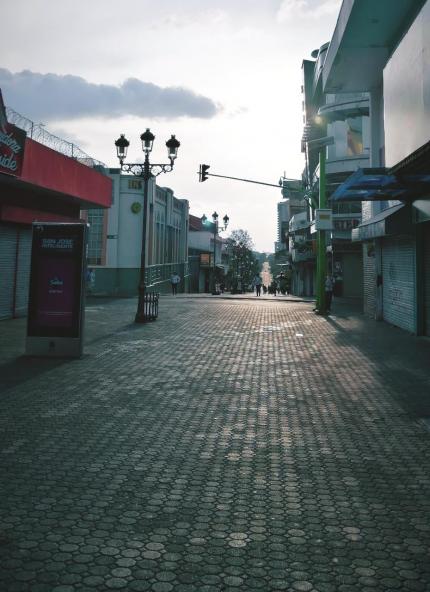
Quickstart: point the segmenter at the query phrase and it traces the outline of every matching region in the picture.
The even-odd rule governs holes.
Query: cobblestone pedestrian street
[[[77,360],[40,360],[23,358],[25,319],[0,323],[0,356],[1,424],[0,588],[0,592],[105,592],[111,590],[165,592],[242,592],[247,591],[356,592],[429,591],[430,583],[430,343],[383,323],[371,321],[335,303],[333,316],[317,317],[308,302],[235,300],[211,298],[162,297],[158,321],[145,326],[132,324],[137,300],[93,301],[87,308],[87,334],[84,358]]]

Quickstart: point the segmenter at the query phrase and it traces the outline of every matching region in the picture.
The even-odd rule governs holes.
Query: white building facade
[[[346,203],[332,203],[330,197],[340,184],[348,178],[351,173],[359,168],[368,167],[370,162],[369,94],[365,93],[326,93],[323,88],[323,74],[330,43],[326,43],[311,54],[315,61],[304,60],[302,65],[303,81],[303,120],[308,140],[316,139],[320,137],[332,137],[334,142],[326,147],[326,162],[325,175],[327,207],[332,208],[333,220],[333,229],[327,232],[328,255],[326,272],[335,278],[334,294],[338,296],[363,299],[363,289],[362,254],[360,246],[351,242],[351,230],[361,223],[361,201]],[[305,136],[302,147],[306,160],[304,176],[313,210],[317,207],[319,178],[319,148],[314,144],[305,142]]]
[[[189,272],[190,273],[189,288],[189,292],[202,293],[209,293],[211,290],[211,279],[215,270],[216,277],[221,280],[228,271],[228,265],[226,265],[224,253],[224,241],[216,232],[214,235],[214,227],[212,223],[203,224],[201,218],[190,215],[188,242]]]
[[[285,200],[277,203],[277,234],[276,251],[282,250],[286,248],[287,233],[288,229],[288,225],[290,217],[289,206],[288,201]]]
[[[170,275],[176,271],[181,277],[180,291],[187,290],[188,274],[188,200],[175,198],[172,189],[157,187],[154,179],[149,182],[148,199],[148,210],[145,215],[143,211],[143,180],[138,177],[120,174],[119,169],[109,169],[109,175],[113,182],[112,207],[101,215],[92,209],[88,213],[88,221],[90,225],[88,257],[88,267],[94,271],[94,279],[89,290],[95,294],[122,296],[137,295],[141,262],[143,222],[147,224],[147,236],[145,270],[145,282],[147,289],[159,292],[168,292],[170,288]]]
[[[289,222],[289,252],[291,260],[291,292],[298,296],[309,296],[314,295],[315,289],[315,251],[316,253],[315,241],[310,239],[310,223],[308,211],[303,211],[292,216]]]

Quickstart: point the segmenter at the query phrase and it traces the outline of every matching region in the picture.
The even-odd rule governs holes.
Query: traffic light
[[[205,164],[201,164],[199,168],[199,182],[203,182],[206,181],[209,175],[207,172],[210,167],[210,165]]]

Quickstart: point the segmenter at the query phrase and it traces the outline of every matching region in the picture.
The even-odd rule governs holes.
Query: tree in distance
[[[229,271],[227,275],[227,280],[232,293],[240,293],[249,290],[255,275],[259,273],[261,265],[258,259],[253,252],[253,242],[249,232],[243,229],[238,229],[232,231],[229,237],[226,241],[230,259]]]

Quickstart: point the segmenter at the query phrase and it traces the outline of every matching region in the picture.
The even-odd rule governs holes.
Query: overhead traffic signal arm
[[[204,164],[199,165],[199,182],[203,182],[207,180],[209,176],[235,180],[257,184],[280,188],[282,183],[275,184],[277,185],[248,179],[229,176],[220,175],[207,172],[211,165]]]

